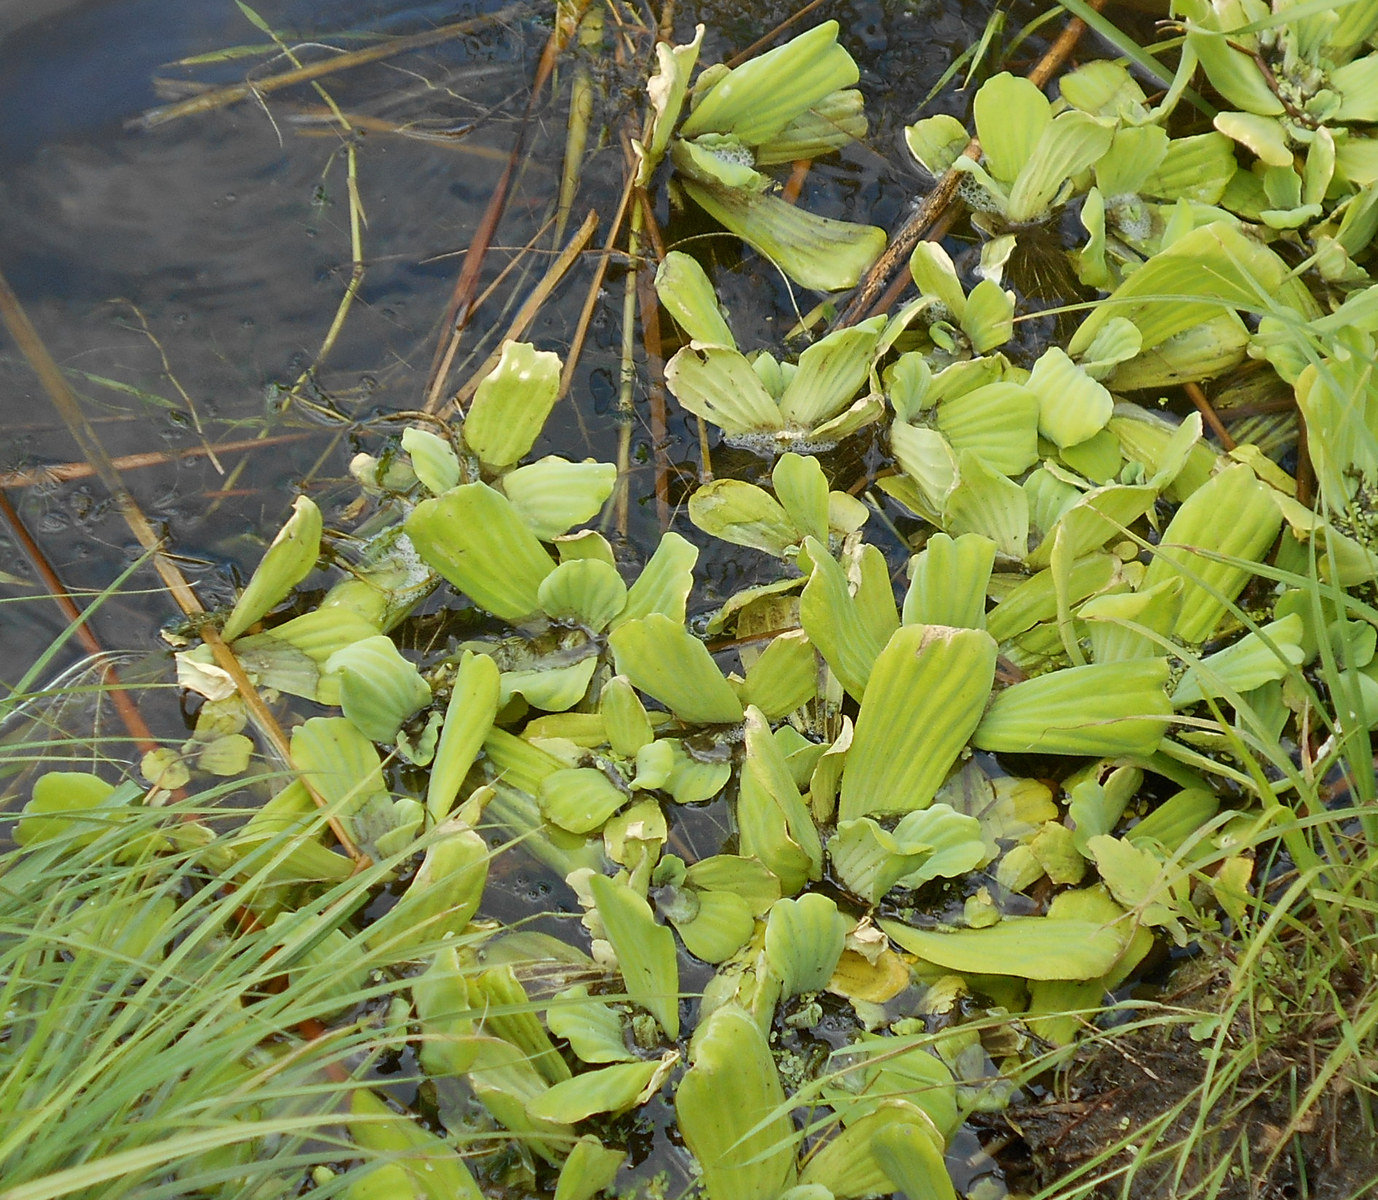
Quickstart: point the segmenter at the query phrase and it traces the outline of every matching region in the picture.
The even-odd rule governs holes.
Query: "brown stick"
[[[514,20],[528,10],[527,4],[513,4],[493,13],[410,35],[315,62],[257,81],[247,81],[203,93],[184,101],[148,110],[131,124],[144,128],[152,128],[173,120],[227,106],[253,96],[262,96],[278,90],[359,66],[381,61],[408,51],[438,44],[489,25]]]
[[[476,306],[474,296],[485,257],[505,212],[512,183],[523,157],[528,130],[540,94],[553,71],[555,63],[577,27],[577,20],[558,23],[545,44],[517,134],[506,164],[467,250],[442,320],[441,337],[434,354],[425,389],[425,412],[436,412],[441,407],[448,364],[453,360],[460,338]]]
[[[917,209],[893,236],[889,245],[858,286],[846,308],[834,324],[836,328],[855,324],[869,312],[893,275],[906,263],[914,248],[930,228],[954,202],[964,174],[950,167],[936,183]],[[1028,78],[1041,88],[1069,57],[1087,26],[1079,18],[1073,17],[1053,44],[1029,73]],[[979,139],[973,136],[959,156],[978,161],[981,152]],[[1089,0],[1090,6],[1099,11],[1108,0]]]
[[[1237,444],[1226,428],[1198,383],[1188,382],[1183,385],[1184,391],[1200,413],[1204,421],[1217,436],[1226,451],[1235,449]]]
[[[64,614],[77,638],[90,654],[102,660],[102,675],[120,720],[142,754],[157,748],[158,744],[131,697],[123,687],[114,666],[106,660],[107,652],[92,630],[86,614],[81,610],[3,490],[0,490],[0,509],[40,577],[49,590],[50,596]]]
[[[120,471],[163,465],[176,461],[249,450],[303,440],[312,436],[308,433],[293,433],[258,439],[246,439],[189,447],[181,450],[132,454],[109,459],[111,466]],[[98,474],[90,462],[70,462],[7,472],[0,475],[0,488],[21,488],[86,478]]]
[[[156,532],[124,484],[116,468],[89,425],[72,390],[38,334],[4,275],[0,270],[0,317],[39,379],[69,430],[115,501],[128,527],[148,554],[152,565],[182,613],[191,621],[220,667],[230,675],[253,720],[285,763],[291,762],[288,738],[214,625],[206,619],[207,613],[189,582],[163,551],[163,537]],[[359,851],[338,818],[328,818],[332,831],[358,870],[369,865],[369,859]],[[317,806],[326,807],[326,801],[303,780]]]

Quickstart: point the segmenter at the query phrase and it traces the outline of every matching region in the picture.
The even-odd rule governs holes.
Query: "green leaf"
[[[903,626],[890,638],[872,670],[843,773],[839,819],[917,811],[930,803],[981,718],[995,674],[996,646],[990,635],[981,630],[922,625]]]
[[[49,770],[35,780],[31,798],[24,806],[23,813],[14,830],[14,841],[23,847],[65,835],[74,825],[85,825],[89,830],[68,843],[73,849],[93,842],[111,822],[124,818],[130,803],[137,795],[137,783],[118,788],[87,772],[57,771]]]
[[[385,915],[369,926],[364,936],[368,946],[397,960],[408,958],[416,948],[461,934],[478,909],[487,878],[490,852],[481,835],[458,821],[441,827],[402,897]]]
[[[1109,392],[1072,361],[1060,347],[1053,346],[1046,350],[1035,364],[1027,386],[1037,397],[1040,407],[1039,433],[1061,448],[1075,446],[1087,440],[1104,428],[1112,415],[1114,402]]]
[[[656,46],[657,68],[646,85],[652,113],[650,135],[642,151],[642,162],[637,174],[637,184],[644,186],[650,182],[651,176],[661,161],[680,118],[688,93],[690,77],[696,62],[704,33],[700,25],[691,44],[673,46],[667,42],[658,42]]]
[[[818,690],[819,663],[813,645],[802,630],[792,630],[772,638],[765,650],[747,670],[741,693],[742,702],[760,708],[769,721],[781,720],[814,698]]]
[[[1226,648],[1204,658],[1199,665],[1189,667],[1172,696],[1174,707],[1184,707],[1210,696],[1240,695],[1271,681],[1285,678],[1307,658],[1302,645],[1304,626],[1301,614],[1293,613],[1251,632]]]
[[[558,396],[561,364],[557,354],[536,350],[531,344],[509,341],[503,344],[498,365],[479,383],[464,423],[463,434],[465,443],[489,469],[509,468],[529,452],[541,432]]]
[[[622,1018],[604,1001],[589,996],[587,985],[580,984],[557,994],[547,1010],[546,1019],[551,1033],[569,1041],[571,1050],[585,1063],[599,1063],[633,1061],[636,1056],[626,1045],[626,1031]]]
[[[973,745],[994,752],[1064,754],[1095,756],[1142,755],[1154,753],[1166,730],[1172,707],[1164,690],[1170,669],[1165,658],[1147,658],[1066,668],[1018,683],[997,694],[971,738]]]
[[[883,250],[888,239],[883,229],[818,216],[772,195],[749,192],[685,178],[680,182],[689,196],[723,226],[747,242],[803,287],[824,291],[837,291],[854,286]]]
[[[616,568],[597,559],[578,559],[560,563],[542,582],[538,591],[538,599],[541,609],[554,620],[576,623],[597,633],[605,629],[626,606],[627,588]]]
[[[919,867],[929,856],[933,848],[921,839],[903,840],[868,817],[839,821],[835,835],[829,840],[828,851],[834,873],[851,893],[874,905],[886,894],[907,871]]]
[[[976,454],[968,449],[957,454],[958,482],[946,498],[943,509],[943,522],[952,534],[978,533],[994,541],[1000,553],[1012,559],[1022,558],[1028,550],[1028,498],[1024,490],[1005,475],[992,469]]]
[[[970,141],[970,135],[960,121],[948,114],[939,114],[906,127],[904,133],[906,145],[917,162],[931,176],[936,179],[948,171]]]
[[[1182,579],[1181,610],[1173,633],[1187,643],[1201,643],[1211,636],[1229,604],[1233,602],[1253,575],[1250,564],[1260,561],[1273,544],[1283,520],[1267,486],[1246,466],[1240,463],[1216,474],[1181,505],[1164,532],[1141,585],[1146,590],[1174,577]],[[1239,562],[1220,562],[1205,555],[1219,555]],[[1221,521],[1221,513],[1229,514],[1229,521]]]
[[[840,414],[850,403],[867,376],[878,339],[887,319],[883,315],[855,325],[833,331],[803,351],[794,372],[779,398],[779,409],[785,421],[794,426],[810,429]]]
[[[1094,164],[1109,148],[1113,135],[1113,124],[1077,111],[1069,111],[1061,114],[1043,129],[1038,142],[1023,164],[1009,191],[1009,199],[1005,214],[1009,221],[1016,224],[1039,219],[1065,195],[1064,186],[1069,180]]]
[[[794,1181],[796,1137],[771,1051],[755,1021],[742,1008],[729,1004],[716,1009],[702,1024],[695,1035],[692,1066],[681,1081],[675,1097],[676,1114],[683,1138],[699,1163],[708,1200],[774,1200]]]
[[[782,427],[783,422],[777,405],[746,358],[733,348],[718,346],[691,346],[679,350],[665,366],[665,385],[686,409],[731,435],[774,433]]]
[[[941,1139],[935,1139],[931,1122],[900,1123],[896,1122],[877,1132],[873,1144],[873,1153],[889,1181],[906,1197],[922,1196],[927,1200],[958,1200],[946,1166]]]
[[[320,552],[321,514],[316,504],[304,495],[294,501],[292,514],[274,539],[221,629],[224,640],[233,641],[286,597],[313,569]]]
[[[662,1059],[618,1064],[583,1073],[555,1085],[531,1102],[529,1109],[536,1117],[572,1125],[597,1113],[619,1114],[647,1101],[679,1060],[679,1053],[671,1050]]]
[[[423,559],[457,588],[469,595],[475,604],[503,620],[518,621],[539,610],[539,587],[556,565],[506,497],[481,482],[461,486],[418,505],[406,519],[405,530]]]
[[[461,472],[459,461],[449,441],[430,431],[413,426],[405,429],[401,436],[401,445],[412,460],[412,467],[422,485],[435,496],[441,494],[460,484]]]
[[[616,468],[613,464],[588,461],[574,463],[557,456],[549,456],[514,470],[502,476],[502,489],[514,510],[528,528],[542,541],[551,541],[596,515],[611,494],[616,482]]]
[[[463,1161],[444,1141],[415,1121],[396,1113],[367,1088],[357,1087],[351,1092],[349,1106],[351,1114],[368,1119],[349,1122],[350,1136],[359,1146],[388,1157],[387,1171],[406,1188],[413,1200],[483,1200],[483,1195]],[[378,1200],[387,1195],[397,1196],[403,1193],[389,1190],[369,1193]]]
[[[656,550],[628,591],[627,603],[613,623],[614,627],[631,620],[658,613],[680,624],[684,623],[688,596],[693,584],[693,569],[698,557],[698,548],[678,534],[669,532],[662,534]]]
[[[695,107],[679,132],[686,138],[709,132],[733,133],[750,146],[770,140],[795,119],[835,90],[852,87],[859,79],[859,70],[849,54],[837,43],[838,22],[829,20],[723,74],[700,98],[696,88]]]
[[[624,883],[617,883],[601,875],[592,875],[588,882],[608,939],[613,949],[630,998],[651,1013],[671,1040],[678,1039],[680,1028],[678,1005],[679,978],[674,938],[668,927],[657,924],[648,903]]]
[[[800,621],[809,638],[847,691],[858,700],[863,695],[874,661],[897,622],[887,620],[884,612],[870,612],[861,602],[860,591],[853,596],[843,569],[819,542],[809,539],[806,543],[813,570],[800,598]],[[879,561],[878,569],[888,585],[888,574],[882,555],[874,546],[866,545],[861,550],[862,560]]]
[[[612,1186],[621,1165],[627,1156],[627,1152],[606,1148],[594,1135],[585,1135],[574,1144],[557,1180],[554,1200],[592,1200]]]
[[[781,505],[765,490],[752,484],[733,479],[716,479],[697,489],[690,498],[688,508],[690,519],[699,529],[724,541],[759,550],[777,557],[786,557],[789,551],[797,546],[801,538],[800,530]]]
[[[672,888],[662,912],[679,933],[688,952],[706,963],[720,963],[735,955],[750,939],[755,930],[755,919],[746,900],[729,892]]]
[[[594,768],[579,767],[559,770],[546,777],[541,783],[538,798],[542,813],[553,823],[573,833],[588,834],[601,828],[605,821],[629,801],[630,796],[618,787],[601,771]]]
[[[764,947],[767,962],[782,982],[782,999],[823,989],[835,970],[844,948],[846,936],[853,922],[839,912],[833,900],[818,893],[808,893],[796,899],[781,899],[772,906],[765,930]]]
[[[902,948],[935,965],[961,973],[1011,975],[1031,980],[1050,979],[1090,979],[1106,974],[1123,953],[1130,930],[1086,920],[1060,920],[1048,917],[1009,917],[987,928],[946,931],[920,930],[891,919],[880,919],[880,927]]]
[[[772,483],[779,502],[801,535],[813,537],[823,543],[827,542],[830,523],[830,495],[825,474],[815,457],[788,453],[780,456],[772,471]]]
[[[742,720],[742,707],[739,699],[718,668],[707,648],[679,623],[656,612],[646,617],[620,624],[608,637],[618,673],[626,676],[637,688],[665,704],[676,717],[689,724],[727,724]]]
[[[741,854],[757,858],[780,879],[782,894],[795,894],[810,880],[822,878],[822,846],[820,836],[781,751],[759,709],[747,709],[745,725],[746,755],[741,771],[737,815]]]
[[[313,791],[338,813],[346,815],[360,809],[373,797],[387,795],[378,752],[370,740],[344,717],[312,717],[292,731],[290,753],[293,765]]]
[[[934,419],[938,430],[956,452],[969,451],[978,457],[987,468],[1005,475],[1019,475],[1038,461],[1039,398],[1031,388],[1011,382],[996,382],[942,400],[937,406]]]
[[[824,1187],[839,1200],[889,1194],[900,1186],[907,1197],[935,1200],[953,1196],[942,1156],[943,1137],[926,1113],[907,1099],[890,1099],[848,1123],[810,1157],[801,1177],[801,1182]],[[903,1180],[893,1179],[889,1170],[899,1171],[898,1158],[913,1159]],[[915,1172],[933,1169],[933,1175],[911,1191]],[[885,1144],[883,1136],[899,1130],[904,1145]],[[916,1151],[910,1140],[915,1138],[926,1143],[930,1153]]]
[[[921,552],[910,560],[910,583],[903,605],[902,620],[904,624],[940,625],[984,630],[986,624],[985,601],[996,549],[993,541],[978,534],[965,534],[955,539],[940,531],[929,538]]]
[[[1003,72],[992,77],[982,84],[974,99],[974,115],[983,158],[991,175],[1007,186],[1013,183],[1031,158],[1051,120],[1051,106],[1037,85],[1026,79]]]
[[[369,740],[386,743],[393,740],[406,720],[431,702],[432,696],[430,687],[411,663],[404,658],[388,635],[376,634],[337,651],[325,664],[326,674],[338,674],[340,702],[346,716]]]
[[[683,330],[694,342],[736,348],[735,340],[719,306],[713,286],[700,264],[692,256],[673,249],[667,253],[657,269],[655,277],[655,288],[660,301]]]

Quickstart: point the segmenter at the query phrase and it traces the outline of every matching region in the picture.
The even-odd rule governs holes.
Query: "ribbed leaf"
[[[693,1064],[680,1083],[674,1103],[681,1133],[699,1163],[708,1200],[774,1200],[793,1181],[796,1137],[769,1045],[753,1019],[737,1005],[724,1005],[713,1012],[696,1032]]]
[[[1143,587],[1148,589],[1171,578],[1183,579],[1182,606],[1174,633],[1188,643],[1202,643],[1212,634],[1229,604],[1237,597],[1253,574],[1248,564],[1260,561],[1275,541],[1282,519],[1268,489],[1247,466],[1240,464],[1223,470],[1183,502],[1167,527],[1145,575]],[[1205,558],[1205,553],[1243,560],[1244,566]]]
[[[479,384],[464,423],[463,434],[465,442],[487,467],[496,468],[512,466],[531,449],[544,426],[558,396],[561,364],[557,354],[536,350],[531,344],[509,341],[503,344],[498,364]]]
[[[609,644],[614,654],[618,673],[626,676],[637,688],[665,704],[679,719],[692,724],[733,723],[742,719],[742,705],[703,644],[679,623],[656,612],[639,620],[625,622],[609,635]]]
[[[822,989],[832,975],[842,954],[847,933],[853,923],[839,911],[833,900],[819,893],[808,893],[796,899],[783,898],[772,906],[766,926],[764,942],[766,960],[782,982],[782,999]]]
[[[502,489],[518,515],[530,530],[542,541],[551,541],[596,515],[611,494],[616,482],[617,471],[613,464],[590,461],[574,463],[557,456],[547,456],[534,463],[515,469],[502,477]]]
[[[858,389],[866,379],[877,340],[887,320],[883,315],[853,326],[834,331],[803,351],[796,368],[779,399],[779,409],[785,420],[793,425],[810,428],[836,416],[849,406]]]
[[[786,125],[835,90],[853,86],[859,79],[859,70],[849,54],[837,43],[838,22],[829,20],[726,73],[701,98],[681,128],[681,136],[693,137],[706,132],[732,133],[751,145],[762,143],[779,133]]]
[[[846,821],[864,816],[911,812],[928,806],[980,719],[994,677],[996,645],[983,630],[909,624],[896,631],[874,663],[843,773],[839,818]]]
[[[660,301],[687,335],[695,342],[735,348],[736,343],[719,307],[713,286],[697,260],[681,251],[669,251],[656,270],[655,287]]]
[[[1012,975],[1028,979],[1089,979],[1107,974],[1124,950],[1130,930],[1123,925],[1107,925],[1085,920],[1062,920],[1046,917],[1013,917],[986,928],[943,931],[917,929],[894,920],[882,919],[878,924],[902,948],[935,965],[962,973]]]
[[[775,432],[781,428],[782,420],[778,407],[745,357],[734,349],[715,346],[681,348],[665,366],[666,386],[685,408],[732,435]]]
[[[678,968],[673,935],[667,927],[657,924],[648,904],[625,883],[617,883],[601,875],[593,875],[588,882],[608,939],[614,950],[629,996],[653,1015],[671,1040],[679,1037],[678,988]]]
[[[836,291],[854,286],[886,246],[887,237],[883,229],[826,218],[786,203],[776,196],[725,188],[716,184],[685,179],[681,182],[690,197],[726,228],[750,244],[801,286],[822,291]]]
[[[929,538],[922,551],[910,560],[910,584],[904,602],[902,619],[904,624],[938,625],[977,629],[986,628],[986,590],[990,579],[996,549],[993,541],[978,534],[964,534],[955,539],[940,531]]]
[[[1166,658],[1148,658],[1067,668],[1021,682],[997,694],[971,739],[977,747],[998,752],[1110,756],[1154,753],[1166,730],[1172,707],[1164,690],[1169,675]]]
[[[482,482],[461,486],[418,505],[406,519],[405,529],[422,558],[449,582],[467,594],[480,607],[502,619],[515,622],[539,610],[539,586],[556,565],[507,499]]]
[[[314,567],[318,557],[322,520],[318,507],[307,496],[300,496],[294,501],[292,514],[274,539],[235,605],[222,630],[225,641],[232,641],[284,599],[291,591]]]

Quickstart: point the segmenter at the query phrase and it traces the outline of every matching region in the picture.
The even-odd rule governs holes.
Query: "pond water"
[[[395,414],[419,408],[442,314],[474,231],[515,140],[553,5],[516,6],[464,36],[322,80],[354,125],[365,272],[357,301],[326,360],[316,359],[351,274],[350,207],[343,141],[308,84],[145,129],[139,115],[189,88],[275,74],[289,66],[231,0],[9,0],[0,9],[0,264],[112,457],[144,456],[125,468],[126,484],[172,546],[208,605],[225,601],[303,488],[330,514],[358,494],[345,469],[355,450],[383,445]],[[894,225],[918,182],[903,160],[899,135],[949,63],[987,25],[991,4],[894,0],[846,0],[822,5],[798,26],[835,16],[863,72],[872,136],[814,169],[807,202],[818,210]],[[0,336],[0,471],[23,518],[69,589],[101,590],[137,551],[99,481],[58,474],[81,455],[12,342]],[[453,378],[488,354],[555,247],[549,229],[521,256],[552,211],[564,141],[564,80],[532,112],[523,163],[483,272],[482,287],[518,263],[469,324]],[[254,10],[306,58],[497,11],[498,4],[263,3]],[[615,261],[596,310],[570,400],[548,430],[546,453],[613,456],[622,280]],[[3,681],[11,683],[65,624],[6,528],[0,534],[4,562]],[[744,336],[767,343],[792,320],[789,294],[769,267],[725,236],[714,250],[718,283]],[[141,571],[108,602],[95,630],[110,649],[147,653],[176,610]],[[728,56],[791,14],[791,4],[679,5],[675,28],[686,37],[697,19],[709,25],[707,57]],[[596,265],[590,253],[543,308],[528,338],[564,354]],[[595,63],[600,95],[594,124],[606,130],[640,110],[647,46],[635,67]],[[574,213],[597,209],[607,224],[623,178],[617,139],[593,139]],[[637,416],[629,539],[636,548],[658,534],[646,422]],[[672,416],[667,457],[692,473],[696,436]],[[744,566],[719,550],[705,577],[709,588],[738,586]],[[672,216],[660,197],[668,238],[704,233],[705,225]],[[263,440],[263,444],[208,456],[206,446]],[[677,513],[674,528],[701,541]]]

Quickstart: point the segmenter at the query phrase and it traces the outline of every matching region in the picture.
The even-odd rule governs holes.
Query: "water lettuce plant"
[[[686,339],[664,366],[669,394],[755,465],[695,488],[685,529],[756,554],[751,584],[703,599],[696,543],[669,530],[640,558],[591,525],[615,491],[616,465],[532,456],[557,402],[562,364],[555,353],[509,339],[455,421],[417,424],[352,464],[366,515],[348,540],[303,496],[212,639],[177,653],[177,678],[198,711],[193,737],[143,757],[144,787],[65,770],[36,779],[14,829],[3,902],[53,930],[53,944],[0,976],[25,1040],[81,1057],[45,1009],[72,954],[116,1043],[154,990],[235,966],[203,1015],[190,988],[173,1038],[210,1038],[213,1079],[300,1078],[299,1092],[238,1112],[151,1164],[181,1188],[238,1196],[273,1122],[313,1172],[292,1184],[349,1196],[610,1195],[635,1121],[671,1111],[706,1200],[956,1195],[943,1158],[964,1117],[1008,1104],[1017,1086],[1069,1057],[1088,1020],[1158,947],[1213,939],[1274,903],[1258,860],[1280,852],[1313,880],[1325,874],[1319,781],[1332,772],[1371,794],[1370,730],[1378,726],[1378,621],[1366,592],[1378,564],[1371,362],[1378,304],[1362,265],[1359,164],[1362,132],[1365,6],[1254,30],[1265,10],[1186,6],[1182,88],[1197,63],[1233,112],[1206,131],[1173,128],[1179,86],[1155,108],[1119,64],[1089,64],[1062,79],[1058,97],[1001,73],[975,94],[979,162],[955,118],[919,121],[907,142],[926,170],[963,172],[984,248],[977,277],[927,243],[909,257],[915,292],[893,312],[823,332],[801,350],[742,348],[703,268],[682,249],[662,260],[655,290]],[[785,212],[759,168],[829,150],[863,130],[854,65],[829,22],[748,64],[693,73],[700,43],[660,46],[638,168],[643,186],[667,158],[686,194],[809,287],[853,283],[880,247],[874,233]],[[1317,503],[1297,461],[1254,443],[1227,445],[1152,402],[1166,386],[1214,379],[1247,363],[1295,393]],[[1019,237],[1072,203],[1087,238],[1065,251],[1082,284],[1104,293],[1061,342],[1016,343],[1022,296],[1006,270]],[[283,711],[291,736],[259,772],[224,654]],[[222,822],[173,795],[227,777],[243,789],[243,819]],[[78,1170],[69,1160],[24,1164],[27,1118],[0,1118],[0,1173]],[[513,914],[502,881],[519,870],[554,895],[555,925]],[[411,1120],[377,1063],[402,1051],[427,1121]],[[54,1115],[73,1092],[54,1077],[37,1111]],[[1309,84],[1262,73],[1269,51]],[[141,897],[139,924],[120,916],[125,890]],[[300,1147],[329,1138],[329,1164]],[[166,1087],[180,1104],[192,1067]],[[821,457],[848,441],[866,455]],[[809,1038],[827,1017],[833,1045]]]

